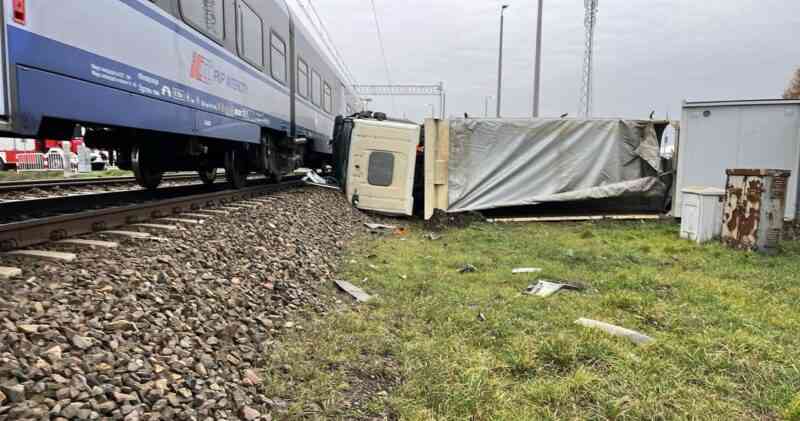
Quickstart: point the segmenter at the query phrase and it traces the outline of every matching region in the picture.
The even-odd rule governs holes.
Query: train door
[[[415,173],[416,154],[420,136],[420,128],[416,125],[392,122],[368,120],[356,120],[350,141],[350,151],[347,174],[346,193],[349,200],[360,209],[376,211],[390,214],[413,215],[413,185]]]

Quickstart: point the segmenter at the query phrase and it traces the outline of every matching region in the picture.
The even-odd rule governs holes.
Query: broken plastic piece
[[[599,329],[609,334],[626,338],[638,345],[643,345],[653,341],[654,339],[639,332],[595,320],[581,318],[574,322],[585,327]]]
[[[539,280],[537,284],[533,285],[529,285],[524,293],[530,295],[535,295],[541,297],[549,297],[562,289],[577,290],[583,289],[582,287],[574,285],[568,284],[557,283],[543,280]]]
[[[308,171],[303,178],[303,180],[306,184],[330,189],[341,190],[333,178],[326,178],[321,176],[314,171]]]
[[[533,273],[537,273],[542,272],[542,268],[516,268],[511,272],[514,274]]]
[[[341,289],[346,292],[353,297],[359,302],[365,302],[369,301],[372,297],[360,288],[348,282],[344,281],[335,281],[335,284]]]
[[[391,225],[380,224],[370,223],[365,223],[365,226],[371,230],[382,230],[391,231],[393,232],[398,229],[398,227]]]

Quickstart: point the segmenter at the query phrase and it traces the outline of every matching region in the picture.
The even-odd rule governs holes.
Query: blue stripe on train
[[[278,118],[127,65],[14,27],[8,27],[9,60],[17,66],[18,100],[17,115],[21,118],[23,135],[36,135],[43,116],[104,124],[256,143],[260,140],[260,126],[287,132],[289,121]],[[299,126],[300,133],[313,134],[311,130]],[[203,106],[207,111],[195,109]],[[331,136],[320,134],[324,139]]]

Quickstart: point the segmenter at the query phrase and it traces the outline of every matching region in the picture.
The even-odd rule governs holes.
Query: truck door
[[[348,199],[360,209],[400,215],[413,215],[413,185],[415,173],[416,154],[420,136],[420,127],[412,124],[369,120],[356,120],[352,134],[347,174],[346,193]]]

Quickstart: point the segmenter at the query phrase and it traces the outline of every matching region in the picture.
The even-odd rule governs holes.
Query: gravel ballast
[[[172,419],[269,419],[286,404],[263,394],[263,360],[281,330],[296,328],[292,316],[302,308],[325,312],[331,302],[329,293],[340,252],[366,220],[337,192],[313,187],[278,193],[258,206],[213,217],[201,225],[183,226],[177,231],[150,231],[164,240],[124,240],[117,249],[94,249],[61,244],[45,246],[49,250],[77,252],[79,258],[70,264],[0,257],[0,265],[22,267],[22,276],[2,282],[4,294],[0,295],[0,420],[39,419],[123,419],[127,420]]]

